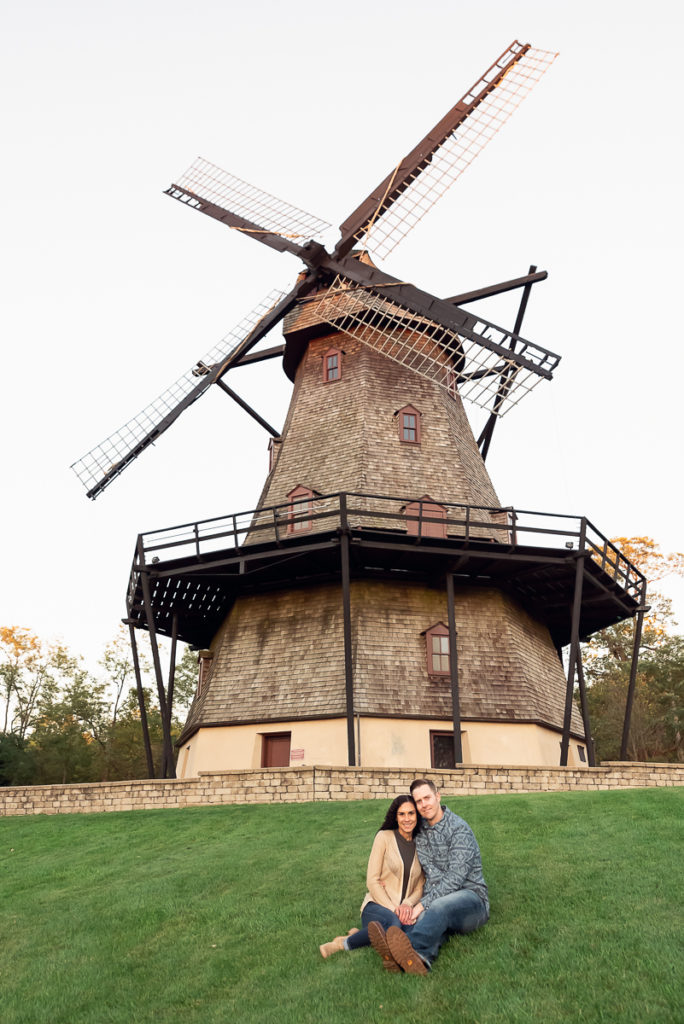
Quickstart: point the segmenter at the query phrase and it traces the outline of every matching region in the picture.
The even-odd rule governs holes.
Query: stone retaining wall
[[[595,768],[565,768],[505,766],[471,766],[445,771],[418,769],[307,766],[299,768],[263,769],[203,773],[197,778],[182,780],[148,780],[26,787],[0,788],[0,816],[39,814],[82,813],[232,804],[377,799],[391,798],[408,788],[414,778],[424,775],[434,780],[445,795],[465,795],[538,792],[611,790],[627,788],[684,785],[684,765],[610,762]]]

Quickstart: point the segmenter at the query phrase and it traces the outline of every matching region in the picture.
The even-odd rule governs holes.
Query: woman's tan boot
[[[330,942],[320,945],[319,948],[322,957],[326,958],[335,953],[344,950],[344,940],[346,936],[338,936]]]

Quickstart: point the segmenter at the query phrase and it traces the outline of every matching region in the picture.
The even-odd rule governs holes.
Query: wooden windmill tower
[[[172,197],[265,244],[300,257],[305,267],[289,294],[274,297],[138,416],[73,466],[93,499],[214,382],[237,399],[222,379],[232,367],[280,355],[294,391],[284,427],[279,432],[239,400],[272,434],[270,471],[256,510],[139,537],[128,596],[129,624],[171,636],[199,649],[200,681],[180,743],[180,772],[298,763],[448,767],[453,762],[558,764],[592,759],[588,722],[572,700],[580,637],[631,614],[643,602],[642,577],[583,519],[548,522],[502,508],[484,464],[496,420],[541,380],[550,379],[560,358],[519,335],[530,286],[547,275],[541,272],[442,300],[386,273],[376,265],[453,183],[540,78],[555,57],[514,41],[472,88],[343,223],[338,243],[330,253],[314,237],[325,225],[199,159],[168,192]],[[510,332],[461,307],[512,288],[522,288],[521,312]],[[465,398],[489,410],[489,419],[477,442],[463,410]],[[265,350],[257,346],[281,320],[286,344]],[[157,679],[168,730],[172,695],[157,664]],[[558,653],[571,644],[567,679]]]

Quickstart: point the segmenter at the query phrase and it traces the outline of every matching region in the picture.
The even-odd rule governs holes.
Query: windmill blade
[[[344,256],[357,242],[381,259],[390,252],[451,186],[500,129],[554,61],[558,54],[534,49],[528,44],[520,44],[516,39],[452,109],[373,191],[341,226],[341,238],[335,250],[336,256]]]
[[[320,300],[318,312],[322,320],[396,362],[435,382],[453,396],[457,393],[477,405],[485,408],[495,399],[496,414],[501,417],[542,379],[550,379],[560,357],[475,315],[461,313],[463,320],[459,327],[449,327],[427,316],[419,314],[367,286],[362,286],[340,275]],[[501,393],[499,385],[503,375],[508,379],[505,394]]]
[[[477,443],[480,448],[483,461],[486,461],[495,425],[498,418],[498,410],[505,400],[508,393],[513,385],[516,373],[508,368],[501,376],[492,408],[487,421],[478,438]],[[528,280],[524,287],[515,323],[513,336],[517,337],[522,325],[533,282]],[[537,266],[531,265],[529,269],[529,278],[535,274]]]
[[[296,301],[304,282],[300,282],[289,294],[273,291],[201,360],[130,421],[70,466],[87,489],[87,497],[94,499],[132,462],[150,445],[192,404],[233,366],[281,320]]]
[[[178,181],[165,190],[166,194],[280,251],[288,251],[303,258],[302,248],[305,243],[314,240],[319,241],[331,225],[255,187],[200,157],[191,166]]]

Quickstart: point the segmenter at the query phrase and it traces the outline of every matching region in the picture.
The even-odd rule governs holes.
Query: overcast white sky
[[[0,106],[4,155],[0,169],[3,495],[0,624],[28,626],[46,638],[60,638],[94,663],[124,614],[125,587],[138,532],[254,507],[267,469],[267,435],[215,387],[93,503],[68,465],[135,414],[208,350],[275,285],[290,285],[300,265],[170,200],[162,191],[199,155],[337,225],[515,38],[561,55],[511,121],[432,213],[382,265],[390,272],[443,296],[523,274],[532,262],[551,275],[533,290],[522,334],[563,357],[553,382],[541,385],[497,425],[488,464],[502,502],[522,508],[587,515],[607,536],[649,534],[667,551],[684,549],[680,444],[682,396],[681,263],[682,216],[681,5],[663,1],[545,2],[404,0],[311,4],[104,0],[23,0],[5,11],[0,46]],[[281,426],[291,389],[276,363],[234,371],[229,382],[277,426]],[[477,312],[512,328],[519,294],[477,307]],[[684,622],[684,592],[672,583],[668,588]]]

